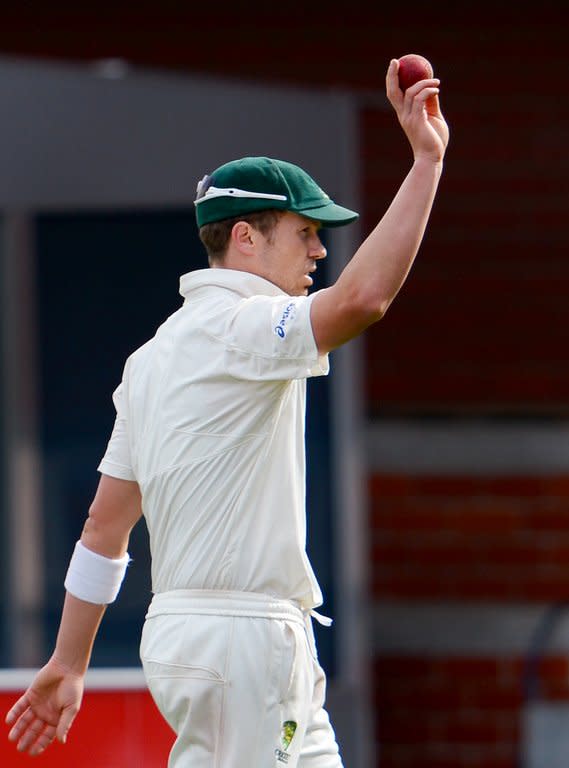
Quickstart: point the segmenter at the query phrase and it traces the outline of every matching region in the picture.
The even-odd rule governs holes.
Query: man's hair
[[[245,221],[259,231],[270,240],[273,232],[284,211],[274,209],[268,209],[203,225],[199,230],[199,236],[207,251],[209,265],[223,264],[233,227],[238,221]]]

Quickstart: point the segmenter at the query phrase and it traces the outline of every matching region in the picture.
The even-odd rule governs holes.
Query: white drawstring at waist
[[[323,615],[312,609],[307,612],[309,616],[313,618],[321,625],[326,627],[330,627],[334,621],[329,617]]]

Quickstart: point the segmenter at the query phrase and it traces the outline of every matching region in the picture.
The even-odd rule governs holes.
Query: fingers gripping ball
[[[424,57],[418,54],[408,54],[398,59],[399,63],[398,76],[400,88],[404,91],[411,86],[420,80],[425,79],[433,78],[433,68],[429,61]]]

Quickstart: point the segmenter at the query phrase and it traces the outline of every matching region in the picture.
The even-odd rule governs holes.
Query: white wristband
[[[103,556],[88,549],[78,540],[69,564],[64,584],[67,591],[76,597],[87,602],[102,605],[114,602],[121,587],[130,558],[127,552],[122,558],[114,559]]]

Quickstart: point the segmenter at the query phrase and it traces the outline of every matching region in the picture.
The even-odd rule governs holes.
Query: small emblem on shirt
[[[292,320],[295,316],[296,312],[296,307],[294,302],[290,302],[285,308],[281,317],[274,329],[274,332],[281,338],[285,338],[286,334],[286,327],[288,322]]]

